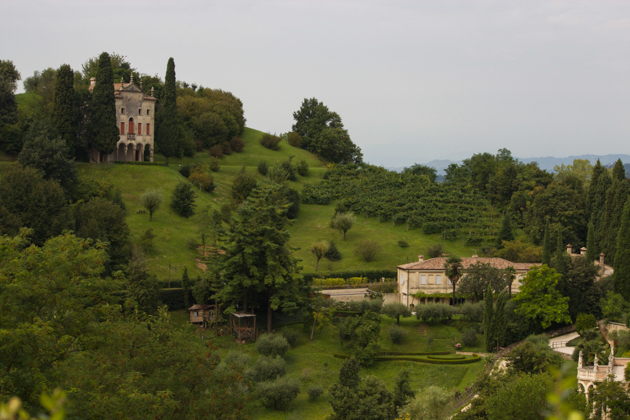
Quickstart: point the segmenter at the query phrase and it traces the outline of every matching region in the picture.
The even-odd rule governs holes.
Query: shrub
[[[232,151],[230,144],[226,141],[227,142],[222,142],[220,146],[221,146],[222,152],[225,155],[231,155]]]
[[[383,306],[382,311],[383,314],[389,317],[396,319],[398,325],[400,323],[399,321],[400,317],[410,317],[411,313],[409,309],[405,304],[398,302],[393,302],[387,304]]]
[[[330,261],[338,261],[342,259],[342,255],[336,246],[333,240],[329,242],[330,245],[328,249],[324,254],[324,257]]]
[[[415,309],[416,309],[416,317],[424,322],[430,321],[434,322],[449,318],[453,315],[454,309],[451,305],[433,303],[435,304],[431,304],[417,305]]]
[[[275,150],[276,151],[280,149],[279,143],[282,141],[281,137],[268,133],[264,133],[260,140],[260,144],[264,147],[271,150]]]
[[[301,192],[302,203],[309,204],[328,205],[331,200],[331,195],[324,189],[319,186],[316,186],[305,183]]]
[[[126,207],[122,199],[122,195],[120,189],[117,189],[112,200],[113,203],[118,205],[123,211],[126,211]]]
[[[178,170],[180,174],[181,174],[186,178],[188,178],[189,177],[194,166],[195,165],[187,164],[182,166]]]
[[[380,249],[380,245],[376,241],[372,240],[364,240],[358,244],[355,250],[356,253],[362,256],[365,262],[370,262],[373,260]]]
[[[441,256],[443,252],[443,245],[441,244],[435,244],[427,249],[427,255],[431,258],[436,258]]]
[[[473,322],[483,322],[483,314],[484,306],[482,302],[476,303],[466,303],[456,308],[468,321]]]
[[[287,135],[287,141],[291,146],[296,147],[301,147],[302,143],[302,137],[299,133],[295,132],[289,132]]]
[[[173,191],[170,207],[180,216],[185,217],[191,217],[194,213],[196,194],[193,190],[192,186],[188,183],[179,183]]]
[[[218,172],[220,169],[219,159],[213,159],[210,161],[209,168],[210,170],[214,172]]]
[[[263,406],[276,409],[286,407],[292,400],[296,398],[300,390],[299,379],[283,377],[271,382],[265,382],[258,384],[258,396]]]
[[[257,382],[272,381],[280,377],[283,377],[286,373],[286,362],[280,356],[270,357],[263,356],[258,358],[253,368],[247,371],[247,376],[252,380]]]
[[[264,356],[274,357],[277,356],[282,356],[288,351],[289,347],[289,343],[286,338],[280,335],[274,334],[263,334],[258,340],[256,346],[259,353]]]
[[[265,161],[263,160],[259,162],[257,167],[258,173],[264,176],[266,176],[268,172],[268,163]]]
[[[286,178],[291,181],[297,181],[296,170],[291,161],[291,159],[283,161],[282,161],[280,165],[283,170],[284,170],[286,174]]]
[[[235,179],[232,185],[232,196],[237,202],[241,202],[246,200],[249,195],[253,192],[257,185],[255,178],[251,175],[242,171]]]
[[[389,329],[390,340],[391,338],[392,343],[397,345],[402,344],[406,337],[406,333],[403,329],[399,327],[394,326]]]
[[[477,336],[475,329],[471,328],[466,328],[463,330],[462,337],[462,341],[465,347],[472,347],[476,346],[478,341]]]
[[[244,353],[239,351],[231,350],[225,358],[224,361],[228,366],[233,365],[237,367],[241,367],[246,366],[249,362],[250,356]]]
[[[210,148],[209,153],[211,156],[216,158],[219,159],[222,157],[223,153],[221,146],[217,145],[215,145]]]
[[[201,245],[196,238],[188,238],[186,242],[187,246],[188,249],[192,250],[196,250],[199,245]]]
[[[403,240],[400,240],[397,242],[399,247],[404,248],[410,247],[409,246],[409,245],[407,241]]]
[[[149,228],[140,236],[140,240],[143,247],[145,251],[149,251],[153,246],[153,240],[156,236],[153,232],[153,228]]]
[[[422,227],[422,232],[425,234],[430,234],[441,233],[442,231],[442,225],[439,223],[424,223]]]
[[[214,184],[213,179],[207,172],[207,168],[205,164],[203,165],[196,165],[192,170],[192,172],[188,178],[189,182],[198,187],[202,191],[212,192],[215,188]]]
[[[241,138],[237,137],[233,137],[230,141],[230,146],[233,151],[239,153],[243,151],[245,146],[244,142]]]
[[[383,299],[382,298],[378,299],[365,299],[358,301],[354,301],[348,302],[348,309],[352,311],[357,311],[361,313],[371,312],[380,313],[382,309],[383,305]]]
[[[308,395],[308,398],[310,402],[315,402],[323,393],[324,392],[322,387],[318,385],[314,385],[314,386],[309,387],[307,391]]]
[[[291,347],[294,347],[296,342],[299,335],[296,331],[289,329],[285,329],[282,333],[282,335],[287,341]]]
[[[301,160],[296,166],[297,173],[301,176],[305,177],[308,176],[309,171],[309,167],[307,162],[305,160]]]

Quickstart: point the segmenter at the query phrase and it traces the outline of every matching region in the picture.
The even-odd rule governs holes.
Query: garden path
[[[566,343],[580,335],[576,332],[572,332],[572,333],[561,335],[550,339],[549,344],[552,349],[557,352],[568,355],[572,355],[575,347],[567,347]]]

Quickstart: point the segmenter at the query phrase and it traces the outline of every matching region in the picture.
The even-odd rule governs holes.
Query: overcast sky
[[[0,58],[12,60],[25,79],[35,71],[67,63],[77,70],[85,60],[106,51],[124,55],[139,72],[164,76],[168,58],[174,56],[178,80],[230,91],[243,100],[248,127],[278,133],[291,130],[292,114],[306,97],[315,97],[340,115],[354,142],[360,146],[367,162],[387,166],[405,166],[437,159],[461,159],[480,152],[494,152],[504,146],[520,157],[630,153],[630,1],[445,1],[176,1],[0,1]]]

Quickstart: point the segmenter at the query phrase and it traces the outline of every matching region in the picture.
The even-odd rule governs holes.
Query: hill
[[[180,166],[190,163],[209,163],[212,158],[205,150],[190,158],[171,158],[169,167],[163,166],[78,164],[79,173],[83,176],[107,182],[113,185],[114,189],[120,189],[127,208],[127,222],[131,231],[132,244],[141,245],[140,236],[151,227],[155,236],[153,249],[147,255],[150,272],[163,279],[179,279],[185,266],[193,277],[202,273],[196,262],[200,255],[197,250],[188,248],[189,239],[200,240],[195,216],[188,219],[178,216],[169,206],[171,194],[178,182],[188,182],[178,171]],[[418,229],[407,229],[405,224],[394,226],[387,222],[379,222],[379,218],[358,216],[354,227],[349,231],[345,243],[339,232],[329,227],[330,221],[335,212],[335,201],[328,205],[302,204],[298,216],[290,227],[291,245],[297,248],[295,255],[301,259],[305,272],[312,272],[315,268],[315,259],[310,252],[312,242],[322,239],[333,240],[344,257],[335,263],[325,260],[320,263],[320,271],[395,269],[396,265],[415,259],[421,254],[425,254],[429,246],[439,243],[444,243],[445,252],[467,256],[482,250],[464,246],[462,241],[443,241],[440,234],[425,235]],[[298,176],[297,182],[289,182],[290,187],[300,191],[306,183],[313,184],[321,181],[326,170],[325,165],[309,152],[282,142],[279,151],[269,150],[260,145],[259,140],[263,133],[247,127],[242,137],[245,143],[244,152],[224,155],[220,162],[220,171],[211,173],[217,186],[213,193],[200,192],[197,202],[197,210],[207,206],[217,209],[230,202],[231,184],[243,167],[260,181],[264,178],[257,172],[257,164],[264,159],[270,164],[294,157],[294,162],[304,159],[309,165],[309,173],[307,177]],[[165,199],[161,208],[155,213],[151,223],[147,214],[138,213],[142,208],[139,198],[144,191],[153,188],[161,190]],[[365,239],[377,240],[382,249],[372,262],[367,263],[353,251],[358,243]],[[404,249],[397,245],[399,240],[405,240],[410,246]],[[13,163],[0,159],[0,170]],[[162,156],[156,154],[155,161],[165,161]]]

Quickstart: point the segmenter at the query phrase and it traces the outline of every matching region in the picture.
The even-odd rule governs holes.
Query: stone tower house
[[[106,154],[93,149],[89,153],[91,163],[122,161],[145,161],[145,151],[148,151],[148,161],[153,162],[154,148],[154,122],[155,104],[157,100],[153,95],[153,87],[150,96],[143,93],[142,89],[134,84],[132,74],[130,83],[114,83],[117,121],[120,133],[116,149],[112,154]],[[91,78],[90,91],[95,87],[95,77]]]

